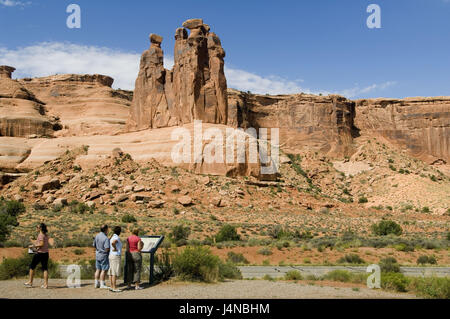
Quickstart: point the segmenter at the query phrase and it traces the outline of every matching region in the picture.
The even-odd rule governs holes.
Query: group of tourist
[[[120,226],[114,227],[113,234],[109,239],[108,234],[109,229],[107,225],[103,225],[93,241],[93,245],[96,250],[96,259],[95,288],[109,289],[113,292],[119,292],[123,291],[117,288],[117,278],[121,276],[121,262],[123,245],[120,238],[121,230]],[[40,263],[42,267],[44,279],[44,283],[40,288],[48,289],[48,283],[49,240],[47,226],[42,222],[37,228],[38,234],[36,242],[29,246],[30,253],[34,254],[29,269],[29,281],[24,284],[27,288],[33,286],[34,273],[37,266]],[[139,235],[139,229],[132,230],[132,235],[126,239],[126,254],[125,254],[127,269],[127,278],[124,278],[128,289],[132,289],[132,284],[134,284],[134,289],[139,290],[143,289],[140,285],[140,280],[142,264],[142,258],[141,251],[144,245]],[[110,288],[106,284],[105,279],[107,272],[110,278]]]
[[[92,245],[96,248],[96,261],[95,284],[95,288],[105,289],[109,289],[113,292],[122,292],[117,287],[117,278],[121,276],[121,263],[122,249],[123,245],[120,238],[121,230],[120,226],[114,227],[112,237],[108,239],[108,225],[103,225],[99,234],[97,234]],[[143,243],[139,236],[139,229],[134,229],[132,235],[126,239],[126,252],[127,278],[124,278],[128,288],[132,288],[132,283],[136,284],[134,289],[139,290],[143,289],[140,285],[140,279],[142,264],[142,258],[141,251],[143,248]],[[108,287],[105,282],[106,272],[110,278],[111,287]]]

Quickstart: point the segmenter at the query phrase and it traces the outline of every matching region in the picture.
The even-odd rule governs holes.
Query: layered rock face
[[[141,56],[140,70],[136,83],[133,102],[127,127],[130,131],[152,128],[168,127],[191,123],[195,120],[201,120],[205,123],[220,124],[227,124],[227,86],[224,71],[224,60],[225,54],[218,36],[210,31],[210,27],[200,19],[192,19],[183,23],[183,28],[177,28],[175,36],[174,66],[171,71],[164,69],[163,60],[163,52],[161,48],[162,37],[154,34],[150,36],[151,47]],[[189,35],[186,29],[190,30]]]
[[[315,150],[328,155],[341,157],[350,155],[353,151],[352,146],[353,137],[356,133],[353,121],[355,114],[355,103],[340,96],[319,96],[303,94],[274,96],[256,95],[248,94],[230,89],[229,94],[229,125],[245,128],[251,127],[258,128],[280,128],[280,146],[287,153],[297,153],[305,149]]]
[[[0,66],[0,136],[20,137],[39,136],[46,136],[51,137],[59,127],[57,118],[53,117],[47,115],[47,110],[43,102],[36,98],[34,94],[25,88],[20,82],[11,79],[11,74],[16,69],[6,66]]]
[[[56,136],[72,136],[106,134],[116,134],[124,129],[128,115],[132,97],[132,92],[111,89],[111,86],[114,80],[110,77],[102,75],[84,75],[66,74],[39,78],[27,78],[19,81],[23,86],[33,93],[36,97],[45,102],[48,113],[59,118],[62,129],[54,134]]]
[[[441,160],[450,164],[450,97],[433,97],[431,98],[382,99],[356,100],[356,110],[355,125],[362,131],[369,134],[378,134],[399,145],[406,148],[415,156],[431,163]]]

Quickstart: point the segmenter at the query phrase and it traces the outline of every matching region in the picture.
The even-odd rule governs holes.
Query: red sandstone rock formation
[[[47,116],[44,104],[36,98],[34,94],[28,90],[19,82],[11,79],[11,74],[15,69],[8,66],[0,66],[0,136],[21,137],[27,137],[32,135],[37,136],[53,136],[53,132],[58,126],[56,118]]]
[[[49,114],[59,118],[62,128],[53,135],[58,136],[78,136],[103,134],[110,135],[116,134],[124,129],[128,115],[132,97],[132,92],[111,89],[111,86],[114,80],[110,77],[102,75],[86,75],[66,74],[64,75],[56,75],[39,78],[28,78],[18,81],[28,90],[46,104],[46,109]]]
[[[174,68],[170,72],[163,67],[163,52],[161,48],[162,37],[154,34],[150,36],[151,48],[142,54],[139,74],[136,83],[133,102],[127,127],[132,130],[167,127],[190,123],[196,120],[201,120],[206,123],[219,124],[227,124],[228,111],[227,100],[227,86],[224,71],[224,61],[225,53],[221,45],[220,40],[201,19],[191,19],[183,23],[184,28],[177,28],[175,38]],[[185,28],[191,30],[189,34]]]
[[[369,134],[383,136],[400,146],[405,147],[415,156],[430,163],[440,160],[450,164],[450,97],[432,97],[422,98],[393,99],[385,99],[381,98],[377,99],[359,100],[356,101],[356,110],[355,125],[361,130]]]
[[[280,128],[280,147],[287,153],[298,153],[305,149],[312,149],[331,156],[343,157],[352,154],[352,136],[356,133],[353,121],[355,114],[354,102],[342,97],[333,95],[327,96],[318,96],[305,94],[272,96],[256,95],[230,90],[229,95],[229,118],[234,120],[229,121],[229,125],[246,128],[250,127],[259,128]]]

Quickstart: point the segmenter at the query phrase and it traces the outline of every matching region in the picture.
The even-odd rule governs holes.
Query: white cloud
[[[39,77],[65,73],[88,74],[104,74],[114,78],[113,87],[132,90],[139,70],[140,53],[125,52],[104,47],[90,46],[69,43],[53,42],[46,42],[13,50],[0,47],[0,65],[9,65],[14,67],[18,70],[14,73],[14,78],[31,77]],[[391,81],[380,84],[375,84],[365,87],[356,86],[352,88],[340,91],[318,90],[313,90],[300,86],[304,81],[300,79],[294,81],[285,79],[278,76],[262,76],[232,67],[225,67],[228,87],[260,94],[293,94],[302,92],[316,94],[321,93],[325,95],[333,93],[343,95],[349,98],[375,91],[382,90],[397,83]],[[169,69],[173,67],[173,57],[166,55],[164,61],[165,67]]]
[[[13,7],[18,6],[23,7],[27,5],[31,4],[31,2],[26,2],[11,0],[0,0],[0,5],[2,5],[8,7]]]

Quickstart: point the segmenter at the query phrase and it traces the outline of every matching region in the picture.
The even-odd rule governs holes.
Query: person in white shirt
[[[123,292],[117,288],[116,283],[117,283],[117,279],[121,274],[121,263],[122,243],[120,239],[121,230],[121,226],[117,226],[113,229],[114,233],[110,240],[110,245],[109,262],[110,266],[108,274],[110,276],[111,286],[111,292]]]

